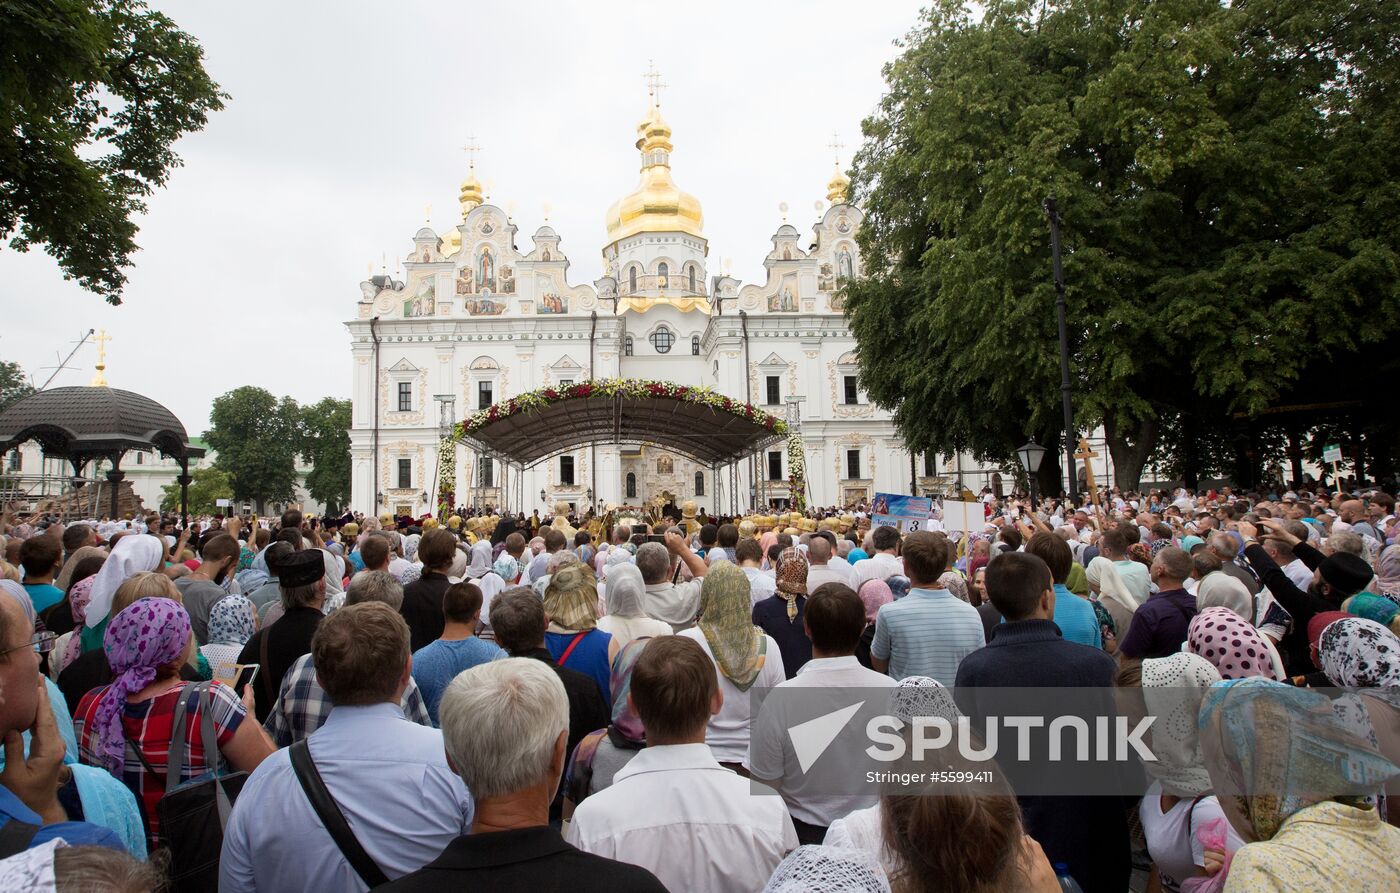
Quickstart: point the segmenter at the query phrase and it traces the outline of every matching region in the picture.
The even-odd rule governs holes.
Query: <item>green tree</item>
[[[7,361],[0,361],[0,412],[15,402],[33,393],[35,389],[30,384],[19,363]]]
[[[352,422],[352,405],[350,400],[326,397],[317,403],[301,408],[302,443],[301,456],[312,469],[306,476],[306,489],[312,497],[325,505],[327,514],[339,514],[349,502],[351,485],[350,443],[349,432]]]
[[[264,389],[245,385],[216,398],[211,409],[211,428],[204,433],[204,439],[218,454],[213,466],[228,474],[235,501],[252,500],[261,512],[268,501],[288,501],[294,498],[296,481],[295,459],[300,445],[300,411],[292,398],[284,397],[280,401]]]
[[[1208,435],[1274,409],[1321,365],[1359,354],[1395,336],[1400,310],[1396,153],[1384,151],[1367,127],[1396,136],[1397,9],[1379,0],[1286,0],[1277,4],[1223,5],[1215,0],[1005,0],[989,3],[978,21],[961,4],[945,0],[929,9],[885,74],[889,92],[863,127],[866,141],[854,160],[853,189],[866,214],[860,237],[867,277],[848,286],[848,313],[858,342],[864,385],[875,401],[892,408],[904,438],[918,450],[970,448],[980,458],[1002,461],[1028,433],[1049,444],[1061,437],[1058,348],[1044,198],[1057,194],[1062,213],[1076,421],[1082,431],[1103,424],[1119,486],[1133,487],[1163,438],[1204,425]],[[1188,464],[1202,450],[1172,445]]]
[[[172,147],[183,134],[200,130],[226,97],[205,71],[201,46],[166,16],[135,0],[15,0],[0,5],[0,235],[19,251],[42,243],[68,277],[119,305],[138,229],[134,219],[146,210],[145,198],[166,181],[172,168],[182,163]]]
[[[191,474],[192,480],[188,492],[188,510],[191,515],[206,515],[213,514],[220,510],[216,504],[216,500],[233,498],[234,493],[228,473],[216,467],[195,469]],[[160,507],[163,512],[178,511],[180,507],[180,487],[177,482],[162,487]]]

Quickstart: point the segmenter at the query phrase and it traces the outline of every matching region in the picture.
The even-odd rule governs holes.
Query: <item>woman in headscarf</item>
[[[1228,608],[1214,607],[1200,611],[1189,624],[1185,651],[1199,655],[1216,667],[1222,678],[1227,680],[1258,677],[1281,681],[1286,678],[1280,657],[1270,642],[1250,624]]]
[[[474,582],[491,572],[493,564],[492,557],[492,544],[483,538],[471,546],[469,566],[465,570],[466,579]]]
[[[543,596],[545,612],[549,619],[546,635],[546,646],[557,665],[590,675],[597,683],[604,700],[611,704],[610,683],[611,664],[621,646],[613,636],[597,627],[597,587],[591,572],[581,565],[571,553],[565,553],[575,560],[560,567],[551,574]]]
[[[772,546],[776,545],[778,541],[778,534],[771,530],[763,533],[760,537],[759,544],[763,555],[761,568],[766,571],[774,570],[768,559]]]
[[[1107,610],[1113,622],[1115,632],[1120,635],[1125,635],[1131,623],[1132,618],[1139,605],[1138,600],[1123,580],[1117,569],[1109,559],[1100,556],[1093,559],[1086,568],[1086,577],[1091,591],[1097,595],[1097,599]]]
[[[121,537],[116,543],[95,579],[86,613],[85,624],[81,631],[82,652],[86,653],[102,647],[105,625],[116,591],[126,580],[139,573],[150,572],[160,569],[165,549],[164,542],[155,536],[134,534]]]
[[[751,718],[748,691],[755,684],[767,687],[776,686],[786,679],[781,655],[776,642],[753,624],[749,578],[738,565],[723,560],[710,567],[702,583],[699,621],[697,626],[676,634],[696,640],[715,663],[719,687],[724,699],[720,712],[712,717],[707,725],[706,742],[718,762],[747,776],[743,764],[748,757]]]
[[[1376,566],[1376,574],[1375,587],[1377,592],[1400,605],[1400,542],[1386,547],[1380,554]]]
[[[1213,571],[1206,574],[1200,579],[1195,593],[1199,610],[1215,607],[1225,607],[1247,622],[1252,623],[1254,618],[1254,600],[1245,586],[1240,580],[1221,571]]]
[[[811,643],[804,629],[804,616],[808,593],[807,582],[809,567],[806,557],[796,548],[790,547],[782,551],[775,566],[776,594],[758,602],[752,609],[752,622],[770,636],[778,645],[782,658],[786,677],[790,679],[811,659]]]
[[[67,595],[71,590],[73,583],[96,574],[107,557],[106,550],[95,546],[84,546],[76,551],[65,563],[54,584],[65,592],[64,599],[40,613],[45,628],[60,635],[70,632],[76,627]]]
[[[91,599],[91,591],[97,576],[93,574],[79,579],[71,585],[66,599],[74,622],[74,628],[59,636],[49,657],[49,676],[56,681],[62,671],[82,654],[81,634],[85,621],[87,609]]]
[[[1347,600],[1344,604],[1344,610],[1349,614],[1371,620],[1389,628],[1393,631],[1400,629],[1400,607],[1385,597],[1373,593],[1363,592]]]
[[[211,610],[208,626],[208,643],[199,649],[211,667],[215,669],[226,664],[236,664],[238,656],[246,643],[257,630],[254,604],[244,595],[227,596],[214,604]]]
[[[647,616],[644,611],[645,585],[640,571],[635,565],[628,563],[618,563],[609,568],[606,580],[607,606],[608,612],[597,621],[598,628],[610,634],[624,646],[636,639],[669,635],[672,631],[670,624]]]
[[[1326,625],[1319,637],[1317,662],[1331,685],[1356,690],[1354,694],[1341,698],[1369,723],[1381,754],[1400,767],[1400,637],[1376,622],[1358,617],[1342,616]],[[1400,825],[1400,774],[1386,783],[1388,819],[1392,825]]]
[[[1207,692],[1199,717],[1202,752],[1216,793],[1232,826],[1247,843],[1236,852],[1229,869],[1228,891],[1396,890],[1396,866],[1400,864],[1400,829],[1383,824],[1373,799],[1377,789],[1400,770],[1377,751],[1363,731],[1340,717],[1324,694],[1256,678],[1218,683]],[[1316,758],[1319,746],[1326,749],[1327,759]]]
[[[894,600],[893,592],[885,580],[869,580],[862,584],[857,593],[864,606],[866,625],[856,649],[855,655],[862,666],[871,670],[870,649],[873,640],[876,617],[881,606],[890,603]]]
[[[1245,842],[1230,830],[1219,800],[1211,794],[1211,780],[1201,755],[1197,719],[1202,700],[1209,687],[1222,679],[1215,667],[1197,655],[1180,652],[1165,658],[1143,660],[1141,667],[1141,687],[1147,714],[1157,717],[1151,732],[1151,748],[1158,761],[1144,764],[1155,780],[1139,803],[1139,815],[1150,855],[1162,886],[1168,891],[1178,891],[1185,879],[1213,874],[1223,853],[1213,854],[1209,860],[1199,832],[1215,821],[1222,823],[1214,829],[1226,831],[1227,852],[1233,853]]]
[[[577,745],[564,777],[565,796],[563,818],[567,821],[575,807],[587,797],[610,786],[616,772],[624,767],[645,746],[645,732],[640,719],[628,699],[633,669],[644,648],[651,641],[651,637],[641,637],[628,642],[613,660],[610,679],[612,701],[611,722],[607,728],[587,734]],[[669,625],[661,624],[667,628],[665,634],[670,635]]]
[[[204,705],[190,698],[181,728],[171,728],[176,703],[187,696],[187,685],[179,676],[182,667],[192,659],[195,645],[185,608],[170,599],[143,597],[112,618],[105,633],[103,646],[114,674],[113,682],[89,692],[80,702],[75,721],[83,763],[103,767],[126,783],[139,800],[146,816],[151,848],[160,843],[160,819],[155,806],[165,794],[168,751],[176,735],[187,745],[181,780],[186,782],[216,768],[202,748],[200,721]],[[275,750],[272,743],[257,722],[243,722],[249,710],[228,685],[209,683],[209,703],[222,757],[237,770],[250,772]],[[128,742],[135,752],[136,761],[126,759]]]

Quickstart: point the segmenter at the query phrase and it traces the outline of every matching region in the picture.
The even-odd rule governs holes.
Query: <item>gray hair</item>
[[[554,782],[548,777],[558,740],[569,727],[569,707],[566,692],[555,670],[533,658],[508,658],[480,664],[459,674],[442,693],[439,711],[445,751],[476,802],[517,792],[542,782]]]
[[[549,575],[553,575],[560,569],[569,565],[580,565],[581,562],[577,554],[570,550],[565,549],[552,554],[547,563],[545,572]]]
[[[403,586],[393,575],[386,571],[367,571],[358,572],[351,580],[344,601],[345,606],[372,601],[385,603],[396,611],[401,609],[403,601]]]
[[[1348,553],[1367,560],[1367,550],[1362,536],[1352,531],[1334,531],[1326,539],[1327,550],[1332,554],[1343,553]]]
[[[636,565],[642,574],[644,583],[651,585],[665,582],[670,572],[670,554],[666,547],[660,543],[646,542],[639,546],[636,555]]]
[[[308,606],[324,594],[323,579],[319,579],[315,582],[302,586],[289,587],[281,586],[280,591],[283,607],[287,610]]]
[[[403,558],[404,550],[404,541],[402,535],[396,531],[391,530],[389,531],[383,531],[379,534],[388,540],[392,551],[392,552]]]

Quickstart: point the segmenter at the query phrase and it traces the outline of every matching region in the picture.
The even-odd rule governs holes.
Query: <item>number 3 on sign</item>
[[[920,530],[920,522],[917,520],[911,520],[909,524],[908,528],[910,532],[914,532]]]

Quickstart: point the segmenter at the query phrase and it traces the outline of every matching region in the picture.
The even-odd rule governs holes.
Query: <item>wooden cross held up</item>
[[[1075,453],[1075,458],[1081,461],[1085,470],[1087,487],[1088,487],[1095,510],[1093,521],[1096,527],[1100,526],[1099,522],[1100,508],[1099,496],[1095,480],[1093,466],[1090,460],[1100,457],[1098,453],[1093,451],[1087,439],[1081,438],[1079,444],[1079,451]]]

